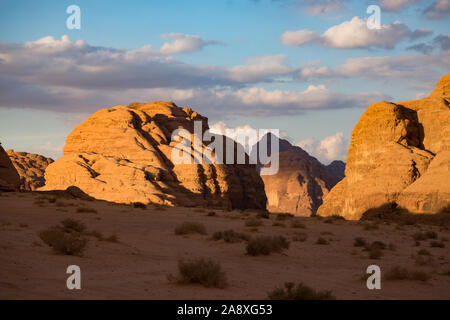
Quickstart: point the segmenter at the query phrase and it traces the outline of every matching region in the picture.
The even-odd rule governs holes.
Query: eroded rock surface
[[[446,74],[438,83],[436,88],[427,98],[411,101],[393,103],[381,102],[371,105],[362,116],[352,132],[346,167],[345,178],[335,186],[325,199],[318,211],[319,215],[327,216],[337,214],[349,219],[359,219],[366,210],[382,206],[387,203],[395,203],[413,213],[435,213],[450,205],[450,74]]]
[[[0,191],[15,191],[19,190],[20,183],[20,179],[19,175],[17,171],[14,167],[8,155],[0,144]]]
[[[335,161],[327,167],[298,146],[294,146],[286,140],[279,138],[279,171],[274,175],[261,175],[264,182],[266,195],[268,200],[267,205],[267,209],[272,212],[287,212],[299,216],[310,216],[315,214],[319,206],[322,204],[322,200],[344,175],[345,165],[342,161]],[[262,138],[258,144],[268,144],[272,141],[270,133]]]
[[[64,150],[64,156],[48,166],[45,173],[46,185],[42,190],[65,189],[70,186],[75,186],[94,198],[115,202],[124,203],[136,202],[186,206],[216,206],[230,208],[249,208],[266,209],[266,200],[263,183],[252,164],[209,164],[205,163],[177,164],[172,161],[171,156],[172,150],[179,147],[178,142],[171,141],[171,135],[175,129],[184,129],[193,134],[195,121],[200,121],[202,132],[209,128],[207,119],[188,108],[181,109],[171,102],[151,102],[149,103],[134,103],[127,106],[119,106],[100,110],[74,129],[67,138]],[[192,147],[191,158],[198,157],[206,145],[201,143]]]
[[[45,185],[44,173],[47,166],[53,162],[53,159],[45,157],[41,155],[24,152],[16,152],[13,150],[7,150],[6,152],[11,160],[14,166],[19,174],[20,178],[20,188],[23,190],[35,190]]]

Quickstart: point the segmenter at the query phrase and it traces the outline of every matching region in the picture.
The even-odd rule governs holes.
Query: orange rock
[[[14,150],[7,150],[6,152],[11,160],[14,166],[19,174],[20,178],[20,188],[23,190],[35,190],[40,187],[44,186],[45,182],[44,178],[44,174],[45,170],[49,164],[53,162],[53,159],[42,156],[41,155],[24,152],[14,152]]]
[[[128,106],[118,106],[98,111],[77,127],[67,136],[63,157],[50,164],[45,173],[46,184],[41,190],[63,190],[70,186],[75,186],[94,198],[121,203],[138,202],[185,206],[216,206],[228,208],[252,208],[265,209],[266,203],[263,183],[253,165],[195,164],[175,164],[171,159],[172,149],[178,145],[170,140],[173,130],[181,128],[194,133],[194,121],[201,121],[202,133],[208,128],[208,119],[187,108],[181,109],[171,102],[133,103]],[[199,154],[206,145],[193,146],[192,155]]]
[[[18,191],[20,184],[20,178],[18,173],[7,154],[0,144],[0,191]]]
[[[436,88],[427,98],[411,101],[393,103],[381,102],[371,105],[362,116],[352,132],[350,146],[347,158],[346,177],[333,188],[318,211],[319,215],[327,216],[335,214],[341,215],[348,219],[359,219],[366,210],[378,207],[389,202],[394,202],[413,213],[435,213],[450,205],[450,74],[446,74],[438,83]]]
[[[298,216],[308,216],[315,215],[318,208],[322,203],[323,198],[335,184],[343,178],[345,165],[342,161],[337,161],[327,166],[324,165],[299,147],[291,145],[287,140],[279,139],[279,171],[274,175],[261,175],[264,182],[266,195],[268,200],[267,205],[267,209],[272,212],[284,212],[291,213]],[[262,138],[257,145],[264,143],[271,143],[270,133]]]

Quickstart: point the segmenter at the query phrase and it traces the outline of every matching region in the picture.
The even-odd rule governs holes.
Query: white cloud
[[[332,68],[315,63],[304,66],[299,73],[300,78],[306,79],[321,78],[329,79],[348,78],[362,78],[386,82],[391,81],[405,80],[409,84],[413,82],[420,84],[423,90],[424,84],[431,89],[435,84],[450,67],[450,55],[448,50],[450,49],[450,41],[448,36],[438,36],[432,43],[432,49],[438,47],[445,51],[437,53],[428,53],[432,50],[425,52],[429,54],[412,54],[400,56],[385,56],[373,57],[351,58],[346,60],[344,64],[336,66]]]
[[[328,164],[334,160],[341,160],[345,162],[349,145],[349,142],[342,132],[337,132],[335,135],[326,137],[321,140],[311,138],[298,142],[296,145],[300,147],[306,151],[311,155],[315,157],[324,164]]]
[[[450,0],[439,0],[435,1],[429,6],[425,9],[423,13],[425,14],[427,18],[435,20],[440,19],[445,19],[450,13]]]
[[[272,55],[256,57],[248,59],[246,64],[241,66],[234,66],[227,70],[228,75],[230,79],[240,82],[257,82],[263,79],[270,78],[276,76],[281,76],[286,75],[295,71],[295,69],[288,67],[286,60],[286,56],[282,54],[277,55]]]
[[[282,34],[280,38],[281,43],[285,45],[297,46],[301,46],[307,43],[313,42],[319,40],[320,36],[315,32],[310,30],[299,30],[295,31],[287,31]]]
[[[329,48],[345,49],[366,48],[378,48],[393,49],[397,43],[415,34],[404,24],[397,21],[390,24],[382,25],[380,29],[369,29],[365,21],[356,16],[349,21],[345,21],[328,29],[321,35],[309,30],[287,31],[281,35],[280,39],[283,44],[298,46],[302,46],[308,43],[316,43]],[[417,37],[417,33],[414,35]]]
[[[307,0],[301,2],[301,5],[306,7],[303,13],[313,16],[318,16],[325,15],[339,11],[344,8],[343,4],[346,0]]]
[[[412,5],[418,2],[418,0],[379,0],[383,10],[389,12],[398,12],[406,8],[407,6]]]
[[[45,143],[37,145],[33,145],[26,148],[26,151],[30,153],[34,153],[49,157],[55,160],[63,156],[63,144],[55,144],[49,141],[45,142]]]
[[[163,54],[169,55],[181,53],[186,52],[190,52],[197,51],[203,48],[204,46],[214,44],[219,44],[219,41],[207,41],[203,40],[200,36],[196,35],[192,35],[176,33],[168,33],[161,36],[164,39],[174,39],[172,42],[164,43],[160,49],[159,52]]]

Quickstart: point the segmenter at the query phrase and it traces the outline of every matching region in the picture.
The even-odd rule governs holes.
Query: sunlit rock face
[[[175,129],[184,129],[193,134],[195,126],[194,121],[199,121],[201,133],[208,129],[208,119],[187,108],[181,109],[173,103],[157,101],[148,103],[134,103],[127,106],[117,106],[98,111],[73,130],[67,138],[64,150],[64,156],[48,166],[45,174],[46,184],[41,190],[65,189],[70,186],[75,186],[94,198],[123,203],[137,202],[184,206],[209,206],[213,207],[266,209],[266,199],[263,183],[256,171],[254,165],[246,164],[228,164],[208,163],[204,161],[200,163],[178,164],[172,160],[172,151],[179,148],[178,142],[171,139]],[[199,145],[193,144],[190,155],[192,159],[201,155],[208,142],[200,141]],[[235,151],[240,146],[233,142]]]
[[[345,178],[331,191],[318,211],[319,215],[327,216],[337,214],[349,219],[359,219],[366,210],[379,207],[387,203],[395,203],[413,213],[436,213],[450,205],[450,74],[446,74],[437,84],[437,88],[427,97],[419,100],[393,103],[381,102],[371,105],[362,116],[352,132],[346,167]]]

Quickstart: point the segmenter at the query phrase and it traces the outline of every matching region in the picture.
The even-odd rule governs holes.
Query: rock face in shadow
[[[16,152],[13,150],[7,150],[6,152],[11,160],[14,166],[19,174],[20,178],[20,189],[30,191],[35,190],[45,185],[44,173],[48,165],[52,163],[53,159],[42,156],[41,155],[24,152]]]
[[[137,202],[184,206],[206,206],[232,208],[247,208],[266,209],[266,199],[263,183],[256,171],[254,165],[244,164],[222,164],[201,162],[197,164],[191,160],[201,156],[205,143],[194,144],[190,150],[190,164],[177,164],[171,159],[172,150],[180,148],[179,141],[171,141],[172,132],[177,129],[186,129],[193,139],[194,121],[199,121],[201,133],[208,129],[208,119],[187,108],[181,109],[171,102],[151,102],[149,103],[134,103],[127,106],[119,106],[100,110],[74,129],[67,138],[63,157],[50,164],[45,173],[46,184],[41,190],[63,190],[70,186],[75,186],[94,198],[121,203]],[[235,151],[241,146],[233,143]]]
[[[331,191],[318,211],[319,215],[327,216],[335,214],[341,215],[348,219],[359,219],[364,212],[372,208],[379,207],[387,203],[394,203],[412,213],[436,213],[450,204],[450,74],[446,74],[438,83],[436,88],[427,98],[411,101],[393,103],[381,102],[371,105],[362,116],[352,132],[346,167],[346,177]]]
[[[14,167],[13,164],[5,151],[0,144],[0,191],[15,191],[19,190],[20,184],[20,179],[19,175],[17,171]]]
[[[308,216],[315,215],[318,208],[322,203],[323,197],[344,177],[345,163],[341,161],[336,161],[328,166],[324,165],[301,148],[293,145],[286,140],[273,137],[279,141],[279,169],[277,173],[273,175],[260,175],[264,182],[265,190],[268,201],[267,205],[267,209],[272,212],[286,212],[291,213],[297,216]],[[270,150],[271,134],[269,133],[262,138],[255,146],[259,146],[265,144],[269,145],[267,150]],[[257,152],[254,147],[251,152]]]

